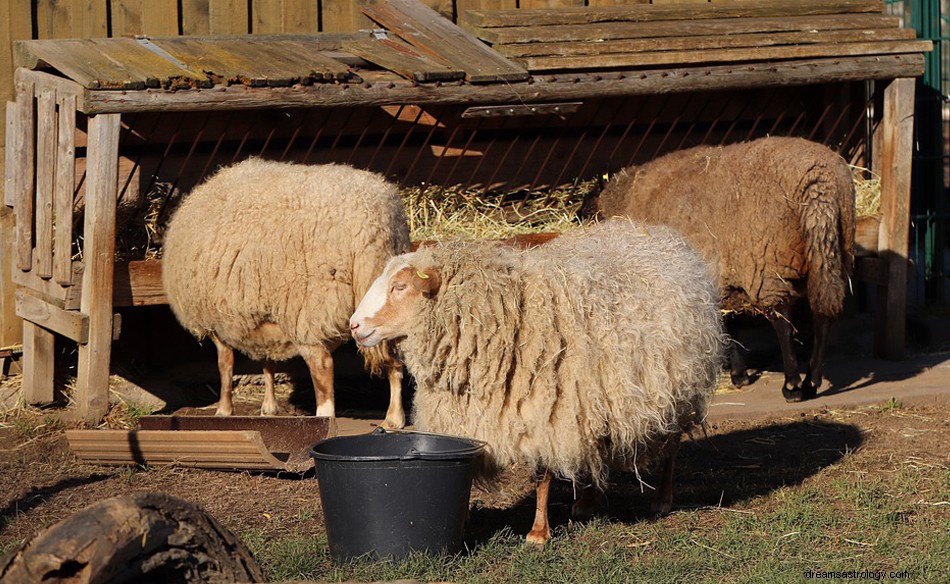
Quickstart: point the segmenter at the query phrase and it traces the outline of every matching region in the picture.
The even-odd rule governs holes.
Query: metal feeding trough
[[[176,464],[182,466],[231,470],[284,471],[302,473],[314,467],[309,451],[314,443],[337,434],[335,419],[323,417],[277,416],[273,417],[251,416],[144,416],[139,419],[139,430],[71,430],[66,432],[71,450],[84,461],[103,465],[151,465]]]

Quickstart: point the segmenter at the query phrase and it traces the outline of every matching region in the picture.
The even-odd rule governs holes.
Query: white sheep
[[[163,281],[169,304],[181,324],[199,339],[210,336],[217,348],[221,391],[216,415],[231,415],[234,349],[263,362],[265,391],[261,414],[274,415],[279,409],[274,395],[272,362],[302,355],[310,370],[315,392],[318,416],[335,416],[332,351],[348,338],[348,316],[391,256],[411,250],[406,214],[396,188],[377,174],[342,165],[302,165],[250,159],[220,170],[192,191],[170,221],[163,250]],[[376,374],[387,368],[391,391],[386,426],[404,427],[401,393],[402,366],[386,345],[362,351],[367,367]]]
[[[571,480],[588,479],[601,491],[610,465],[636,470],[663,454],[667,457],[663,480],[654,503],[656,511],[670,510],[672,465],[681,432],[703,419],[721,364],[722,334],[716,282],[708,264],[671,228],[640,225],[622,219],[572,231],[545,245],[522,252],[486,242],[450,242],[393,258],[367,292],[350,321],[352,335],[363,347],[398,338],[406,364],[416,381],[414,424],[422,430],[468,436],[488,442],[492,460],[499,468],[521,462],[543,473],[537,488],[538,508],[528,542],[542,543],[550,537],[546,500],[552,474]],[[577,502],[574,513],[584,512],[584,501]]]

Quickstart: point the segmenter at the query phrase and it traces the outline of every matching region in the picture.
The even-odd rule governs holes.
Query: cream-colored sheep
[[[234,348],[263,363],[266,389],[261,414],[273,416],[277,411],[271,362],[302,355],[310,370],[316,397],[317,415],[334,416],[332,351],[348,338],[348,316],[390,257],[411,249],[405,210],[395,187],[377,174],[341,165],[303,165],[251,159],[221,170],[194,189],[179,208],[168,227],[163,256],[163,281],[170,305],[181,324],[199,339],[210,336],[217,347],[221,386],[217,415],[230,415]],[[401,399],[402,366],[384,345],[368,350],[361,349],[368,368],[375,373],[387,368],[392,392],[386,423],[397,428],[405,425]]]
[[[670,509],[672,462],[681,432],[703,419],[721,364],[722,333],[717,290],[711,269],[675,230],[616,220],[570,232],[543,246],[522,252],[489,243],[449,243],[393,258],[361,302],[351,320],[352,336],[365,347],[401,337],[401,351],[417,385],[413,421],[419,429],[473,437],[488,442],[492,459],[499,467],[523,463],[545,473],[538,487],[538,511],[528,541],[543,543],[549,536],[545,501],[552,473],[568,479],[589,480],[602,490],[609,466],[639,469],[662,451],[669,457],[656,504],[657,511]]]
[[[596,202],[598,215],[607,218],[619,215],[650,223],[662,223],[675,227],[719,269],[724,307],[732,311],[765,314],[776,330],[782,352],[785,376],[783,395],[790,402],[814,397],[822,382],[825,344],[832,320],[841,312],[852,268],[855,225],[854,184],[846,160],[826,146],[800,138],[768,137],[726,146],[700,146],[670,153],[646,164],[628,169],[611,179]],[[791,320],[793,303],[803,297],[810,303],[815,332],[811,361],[803,378],[795,355]],[[735,343],[731,352],[732,379],[738,387],[748,382],[744,361]]]

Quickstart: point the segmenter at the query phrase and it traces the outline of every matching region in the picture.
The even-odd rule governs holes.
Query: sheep
[[[552,475],[579,482],[588,479],[597,491],[603,491],[610,464],[636,470],[658,458],[666,458],[663,481],[654,501],[655,511],[667,512],[672,502],[672,466],[681,433],[703,420],[721,363],[722,333],[715,278],[709,265],[673,229],[618,220],[573,230],[542,246],[523,251],[487,242],[449,242],[392,258],[358,306],[350,321],[352,337],[363,347],[398,338],[405,362],[416,383],[413,413],[415,426],[422,430],[466,436],[489,442],[491,465],[500,470],[518,464],[540,473],[536,517],[526,541],[542,544],[550,537],[546,501]],[[574,506],[575,515],[586,511],[583,498]]]
[[[263,362],[265,392],[261,415],[275,415],[279,409],[274,395],[273,362],[301,355],[309,368],[315,392],[318,416],[335,416],[332,351],[348,338],[348,315],[390,257],[411,250],[406,213],[396,187],[377,174],[342,165],[300,165],[251,158],[218,171],[192,191],[170,221],[163,251],[163,282],[168,301],[178,321],[198,339],[210,337],[217,349],[221,388],[216,415],[231,416],[234,349]],[[401,400],[402,366],[389,346],[361,350],[368,369],[377,374],[386,368],[391,390],[385,426],[400,428],[406,423]]]
[[[711,262],[717,263],[725,310],[766,315],[778,335],[784,370],[783,396],[789,403],[814,398],[822,383],[825,346],[831,323],[840,314],[854,263],[855,203],[854,186],[848,163],[826,146],[799,138],[771,137],[725,146],[701,146],[670,153],[641,166],[629,168],[612,177],[592,206],[600,217],[624,216],[651,223],[665,223],[678,229]],[[792,308],[797,298],[805,297],[813,315],[814,341],[810,363],[802,379],[793,344]],[[730,348],[731,378],[736,387],[749,383],[746,367],[736,342]]]

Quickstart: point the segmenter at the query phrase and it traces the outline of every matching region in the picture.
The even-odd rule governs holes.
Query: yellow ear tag
[[[431,277],[429,275],[421,271],[417,271],[417,277],[424,280],[428,279]]]

